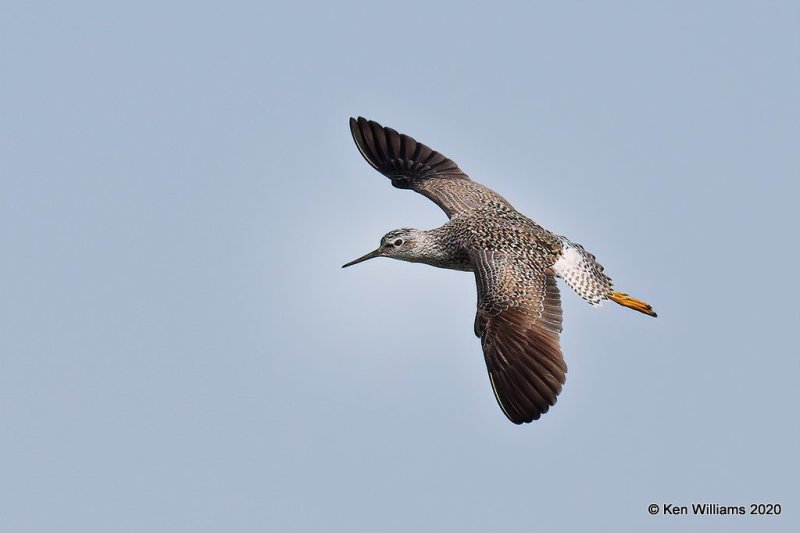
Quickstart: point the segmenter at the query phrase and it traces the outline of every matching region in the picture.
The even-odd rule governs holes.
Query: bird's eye
[[[402,239],[398,239],[394,241],[393,245],[396,246],[400,246],[402,245],[404,241]]]

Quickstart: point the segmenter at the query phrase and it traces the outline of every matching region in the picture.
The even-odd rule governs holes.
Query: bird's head
[[[424,253],[425,233],[419,230],[408,228],[394,230],[389,232],[382,237],[379,248],[367,254],[344,265],[343,268],[377,257],[386,257],[408,261],[416,261],[420,254]]]

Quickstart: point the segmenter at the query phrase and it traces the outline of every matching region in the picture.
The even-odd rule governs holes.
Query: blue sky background
[[[796,531],[800,520],[798,393],[798,179],[800,175],[800,6],[795,2],[648,2],[402,3],[4,2],[0,12],[0,532],[503,531]],[[474,178],[499,191],[526,215],[594,251],[621,289],[652,303],[660,315],[656,321],[610,304],[596,311],[562,288],[565,328],[561,343],[571,371],[557,406],[537,423],[520,427],[507,422],[492,397],[478,341],[472,334],[475,300],[473,276],[380,259],[343,271],[339,265],[375,247],[382,234],[397,227],[435,228],[446,217],[423,197],[394,189],[362,160],[350,138],[346,118],[361,114],[407,133],[451,157]],[[783,504],[780,517],[651,517],[646,506],[651,503]]]

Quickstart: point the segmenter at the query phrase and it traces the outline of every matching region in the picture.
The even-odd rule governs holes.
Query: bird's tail
[[[609,299],[621,305],[632,309],[653,317],[657,317],[656,313],[652,308],[650,304],[632,297],[624,293],[613,291],[608,296]]]

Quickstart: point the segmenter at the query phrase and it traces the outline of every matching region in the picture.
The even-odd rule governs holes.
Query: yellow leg
[[[607,297],[611,300],[621,305],[648,315],[653,317],[657,317],[657,315],[649,304],[640,300],[634,298],[624,293],[614,291]]]

